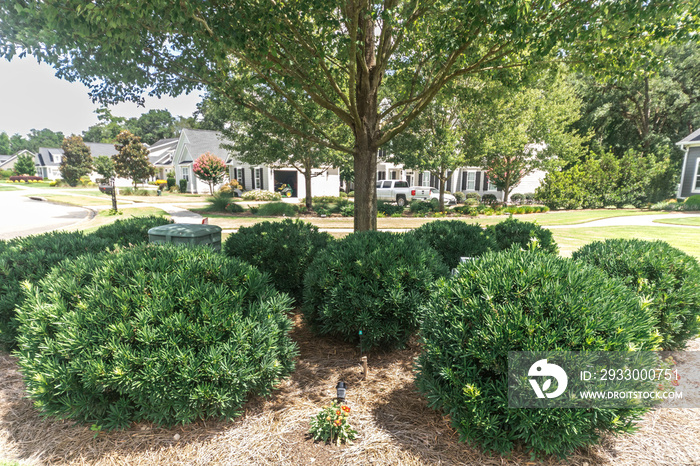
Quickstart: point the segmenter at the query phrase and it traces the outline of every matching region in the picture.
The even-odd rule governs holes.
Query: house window
[[[468,190],[472,191],[476,190],[476,172],[472,171],[468,172],[467,173],[466,186],[466,190]]]
[[[386,178],[386,173],[382,171],[377,173],[377,180],[385,180]]]
[[[395,171],[391,171],[391,178],[392,180],[396,180],[397,178],[397,172]]]
[[[496,185],[492,182],[490,178],[487,178],[488,183],[487,188],[488,191],[496,191],[497,189]]]
[[[255,174],[254,181],[254,189],[262,189],[262,168],[255,168],[254,171],[254,176]]]
[[[700,158],[696,163],[695,184],[693,191],[700,191]]]
[[[423,172],[423,173],[421,186],[426,187],[430,187],[430,178],[431,176],[429,171],[428,171]]]
[[[190,177],[189,166],[181,166],[181,178],[187,181],[189,181]]]

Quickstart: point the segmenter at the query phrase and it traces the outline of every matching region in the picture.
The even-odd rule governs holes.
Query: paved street
[[[0,239],[8,239],[20,236],[25,236],[47,232],[58,228],[62,228],[76,224],[92,218],[93,212],[85,208],[60,205],[30,199],[25,196],[32,191],[23,189],[15,191],[0,191]]]

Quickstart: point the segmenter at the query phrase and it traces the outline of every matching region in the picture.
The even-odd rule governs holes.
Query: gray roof
[[[220,147],[221,143],[230,143],[230,141],[226,140],[221,133],[216,131],[202,130],[183,129],[183,133],[189,142],[187,145],[189,152],[192,157],[193,161],[206,152],[209,152],[228,163],[231,158],[229,151]]]
[[[700,129],[698,129],[676,144],[680,146],[693,145],[700,145]]]
[[[161,139],[149,147],[149,160],[153,165],[160,166],[171,166],[173,157],[178,144],[179,138],[170,138],[168,139]]]
[[[58,166],[61,164],[55,160],[57,160],[57,155],[62,155],[64,151],[60,148],[40,148],[36,158],[37,158],[37,166]],[[100,143],[85,142],[86,146],[90,149],[91,156],[94,157],[105,155],[111,157],[119,152],[115,149],[114,144]]]

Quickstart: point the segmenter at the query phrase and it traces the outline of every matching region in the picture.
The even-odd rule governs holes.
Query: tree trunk
[[[445,170],[441,169],[439,173],[439,206],[440,212],[445,212],[444,201],[445,184],[446,184]]]
[[[111,195],[112,199],[112,208],[115,212],[119,209],[117,209],[116,189],[115,182],[115,178],[112,178],[111,181],[112,191]]]
[[[306,210],[308,211],[312,210],[312,199],[311,178],[312,180],[311,173],[311,167],[306,164],[304,173],[303,173],[305,181],[305,200]]]
[[[376,182],[377,150],[372,148],[360,148],[356,147],[354,158],[355,181],[354,214],[354,230],[358,231],[377,230]]]

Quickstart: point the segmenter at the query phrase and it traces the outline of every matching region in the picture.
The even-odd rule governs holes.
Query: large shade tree
[[[665,1],[645,0],[589,0],[569,1],[495,0],[490,2],[411,0],[368,0],[216,1],[184,0],[173,3],[153,0],[48,0],[39,2],[3,2],[0,6],[0,55],[8,58],[29,53],[56,65],[59,76],[88,84],[94,97],[106,103],[123,100],[140,100],[145,92],[175,95],[205,86],[276,122],[292,133],[326,147],[353,155],[355,183],[355,230],[376,229],[375,174],[378,148],[389,142],[418,116],[445,84],[458,77],[559,58],[574,57],[577,63],[593,63],[601,68],[621,55],[636,56],[649,40],[694,32],[698,0]],[[298,99],[302,97],[331,112],[352,134],[351,144],[336,139],[321,125],[307,119]],[[286,99],[286,105],[308,121],[311,128],[300,129],[263,106],[258,91],[263,86]]]
[[[135,188],[138,182],[142,182],[155,175],[156,169],[150,162],[148,156],[148,149],[141,143],[140,138],[125,130],[118,134],[114,147],[119,152],[113,156],[114,166],[116,175],[132,180]]]

